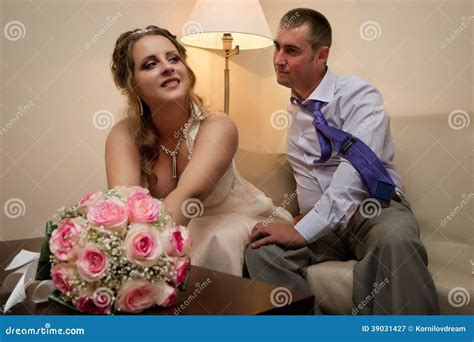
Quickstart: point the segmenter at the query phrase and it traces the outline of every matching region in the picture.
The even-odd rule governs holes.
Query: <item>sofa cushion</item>
[[[343,262],[335,261],[328,261],[318,264],[310,266],[307,271],[307,280],[311,290],[315,295],[315,306],[319,308],[323,313],[330,314],[351,314],[352,306],[352,282],[353,278],[352,271],[356,263],[355,259]]]
[[[459,315],[472,315],[474,312],[474,297],[473,272],[471,262],[473,259],[468,260],[466,255],[472,255],[472,245],[467,244],[453,243],[447,241],[425,242],[425,247],[429,253],[429,268],[437,288],[439,305],[442,314]]]

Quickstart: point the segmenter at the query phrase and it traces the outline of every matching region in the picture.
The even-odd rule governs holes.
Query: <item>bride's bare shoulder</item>
[[[212,130],[229,130],[229,133],[237,133],[237,128],[234,122],[227,114],[220,112],[207,112],[203,114],[204,118],[202,122],[203,127],[207,127],[207,129]]]
[[[125,118],[116,123],[112,128],[109,133],[107,139],[107,144],[111,143],[115,143],[127,141],[133,142],[133,128],[131,122],[129,118]]]
[[[214,145],[217,141],[221,147],[221,148],[228,149],[234,153],[237,148],[239,139],[237,127],[233,120],[226,114],[218,112],[209,112],[204,114],[204,118],[201,122],[201,127],[198,132],[199,140],[203,142],[204,145],[209,144]]]

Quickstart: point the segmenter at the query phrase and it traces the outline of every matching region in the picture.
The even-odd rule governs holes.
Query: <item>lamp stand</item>
[[[233,39],[231,33],[224,33],[222,37],[223,47],[224,52],[225,50],[225,57],[224,80],[224,112],[229,115],[230,88],[230,78],[229,59],[231,56],[239,54],[239,48],[238,44],[233,50],[232,47],[232,43]]]

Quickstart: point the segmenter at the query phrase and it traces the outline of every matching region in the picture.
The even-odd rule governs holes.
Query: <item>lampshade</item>
[[[273,44],[272,36],[268,25],[258,0],[198,0],[194,7],[189,20],[183,27],[181,42],[187,45],[204,48],[222,50],[222,37],[223,33],[232,33],[233,45],[238,45],[241,50],[265,48]]]

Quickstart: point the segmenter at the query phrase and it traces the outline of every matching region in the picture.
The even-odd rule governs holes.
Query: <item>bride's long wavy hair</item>
[[[132,55],[132,50],[135,42],[145,35],[160,35],[168,39],[177,49],[181,59],[188,72],[190,86],[187,98],[190,106],[195,102],[198,106],[202,106],[202,99],[194,93],[194,88],[197,78],[187,62],[186,50],[168,30],[153,25],[149,25],[144,29],[138,29],[121,34],[117,40],[112,56],[111,69],[116,86],[128,99],[128,105],[126,111],[131,123],[135,140],[139,150],[140,155],[141,185],[147,184],[152,185],[156,184],[158,179],[154,173],[153,168],[157,160],[159,149],[158,136],[151,119],[151,112],[145,102],[141,100],[135,91],[137,87],[134,76],[134,69],[135,65]],[[143,108],[143,114],[140,106],[140,102]]]

